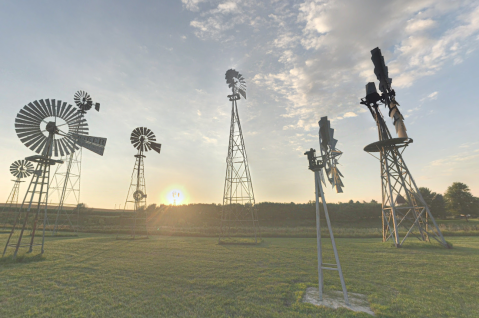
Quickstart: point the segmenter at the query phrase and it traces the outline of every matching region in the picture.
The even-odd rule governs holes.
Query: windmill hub
[[[58,134],[59,132],[59,130],[55,123],[51,121],[47,123],[46,128],[47,131],[52,134]]]

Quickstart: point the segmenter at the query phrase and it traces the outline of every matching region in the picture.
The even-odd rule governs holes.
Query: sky
[[[181,190],[185,203],[222,203],[231,108],[227,96],[230,92],[223,77],[227,69],[234,68],[246,77],[247,99],[240,100],[238,106],[250,167],[256,202],[306,202],[314,199],[314,180],[303,153],[310,148],[318,148],[318,120],[328,115],[342,154],[339,168],[344,176],[344,193],[338,194],[329,187],[324,191],[328,202],[381,200],[379,161],[363,151],[364,146],[377,140],[377,129],[369,111],[358,102],[365,96],[365,83],[376,80],[369,51],[379,46],[385,58],[409,136],[415,141],[405,150],[403,156],[418,185],[442,194],[453,181],[469,185],[473,195],[479,196],[478,80],[479,68],[479,1],[398,0],[264,1],[236,0],[116,1],[0,1],[0,110],[0,199],[6,201],[13,184],[9,169],[11,162],[34,154],[17,138],[14,128],[15,115],[26,103],[51,97],[73,104],[73,94],[84,89],[101,105],[100,112],[91,111],[86,115],[90,135],[108,138],[103,157],[84,149],[81,179],[81,202],[93,207],[114,208],[125,202],[136,153],[129,140],[132,129],[142,126],[152,129],[162,146],[161,154],[147,152],[145,168],[148,203],[168,203],[168,194],[174,189]],[[395,134],[390,118],[385,117],[390,130]],[[22,183],[21,198],[28,185]]]

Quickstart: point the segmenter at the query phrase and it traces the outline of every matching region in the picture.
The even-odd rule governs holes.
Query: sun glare
[[[168,193],[167,197],[169,204],[176,205],[177,205],[181,204],[184,199],[184,195],[183,195],[182,191],[181,191],[177,189],[173,189]]]

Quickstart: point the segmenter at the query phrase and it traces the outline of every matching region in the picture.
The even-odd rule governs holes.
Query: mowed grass
[[[148,240],[118,241],[111,235],[80,234],[79,237],[48,238],[44,257],[35,256],[40,249],[34,250],[34,255],[21,256],[19,262],[12,262],[11,257],[0,260],[0,317],[371,317],[363,313],[354,313],[346,309],[331,309],[302,303],[302,297],[306,287],[317,285],[316,240],[303,238],[267,238],[259,245],[218,245],[215,238],[154,237]],[[348,291],[367,295],[373,310],[378,317],[479,317],[479,237],[448,237],[448,241],[454,244],[454,249],[449,250],[430,244],[411,241],[399,250],[377,239],[336,239]],[[327,271],[325,278],[326,289],[341,290],[337,272]],[[334,260],[328,239],[326,243],[327,264]],[[0,234],[0,246],[5,246],[6,234]]]

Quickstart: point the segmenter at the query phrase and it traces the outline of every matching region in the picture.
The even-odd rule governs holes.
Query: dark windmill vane
[[[319,301],[323,300],[324,285],[323,270],[331,270],[338,271],[343,292],[345,302],[349,307],[349,299],[340,263],[330,220],[327,206],[321,182],[325,183],[323,174],[326,174],[328,180],[332,186],[336,188],[336,193],[342,193],[343,184],[341,180],[342,175],[337,168],[338,160],[343,153],[336,148],[337,140],[333,138],[334,130],[330,126],[330,122],[326,117],[322,117],[318,123],[320,128],[319,132],[320,156],[316,156],[316,150],[312,148],[303,154],[307,156],[309,164],[309,169],[314,172],[316,204],[316,219],[317,241],[318,272],[319,294]],[[323,263],[323,254],[321,238],[320,215],[320,205],[319,198],[321,198],[324,213],[333,249],[335,260],[335,264]]]
[[[407,237],[412,235],[423,241],[428,241],[433,238],[445,247],[449,247],[436,223],[407,166],[402,155],[405,149],[413,140],[407,135],[403,117],[398,108],[399,104],[396,100],[396,94],[392,86],[392,80],[389,76],[386,64],[379,48],[375,48],[371,51],[375,74],[379,82],[380,95],[377,91],[375,83],[371,82],[366,85],[366,97],[361,99],[360,103],[368,107],[376,123],[380,140],[366,146],[364,150],[369,153],[379,153],[381,168],[382,202],[383,241],[393,240],[396,247],[401,247]],[[393,138],[385,122],[379,107],[379,102],[386,107],[396,129],[397,137]],[[402,238],[399,231],[400,227],[405,229],[406,233]]]
[[[256,244],[260,235],[258,217],[254,207],[255,203],[255,199],[243,135],[238,112],[237,101],[241,99],[241,96],[246,99],[246,85],[244,77],[237,70],[231,69],[225,73],[226,83],[233,93],[227,96],[232,103],[231,114],[230,132],[225,181],[223,196],[223,206],[219,242],[223,243],[239,229],[248,233],[241,233],[253,238]]]
[[[144,153],[152,150],[159,154],[161,150],[161,144],[156,142],[156,137],[152,131],[145,127],[138,127],[133,130],[130,137],[130,141],[134,148],[138,150],[137,154],[135,156],[136,159],[124,208],[126,210],[129,204],[133,204],[133,212],[134,214],[132,218],[121,218],[127,220],[131,229],[130,234],[130,239],[135,239],[138,230],[145,232],[145,237],[148,237],[147,221],[146,216],[147,197],[145,180],[144,165],[144,161],[145,157]],[[121,219],[119,223],[124,223]],[[119,234],[116,238],[120,238]]]

